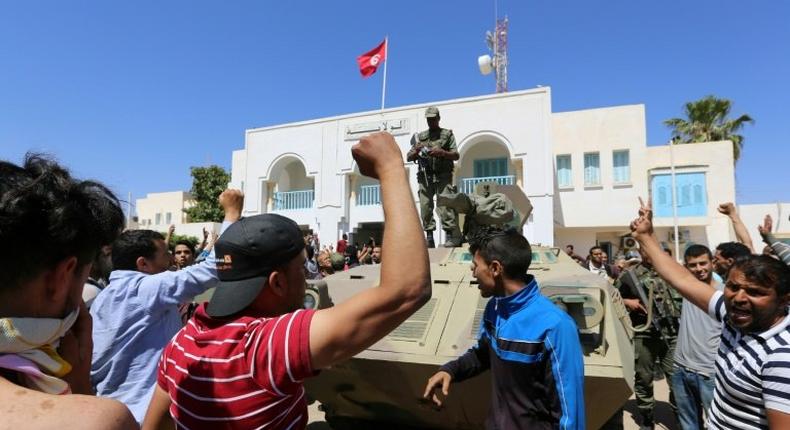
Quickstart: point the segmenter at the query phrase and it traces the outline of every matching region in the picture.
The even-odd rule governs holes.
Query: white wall
[[[244,150],[237,150],[232,152],[231,173],[231,180],[229,187],[241,190],[246,193],[245,189],[246,185],[244,181],[246,174],[246,154]]]
[[[556,240],[558,244],[571,243],[586,250],[598,241],[609,240],[615,236],[605,236],[606,231],[628,232],[628,226],[636,215],[639,197],[650,199],[650,183],[652,175],[670,173],[670,149],[668,145],[646,147],[644,105],[633,105],[559,113],[552,116],[555,155],[571,154],[573,186],[562,189],[557,188],[555,194]],[[707,216],[679,218],[678,223],[682,229],[690,231],[692,242],[713,245],[734,239],[727,218],[718,213],[716,207],[720,202],[733,201],[735,195],[734,168],[730,141],[673,146],[676,173],[704,172],[706,176]],[[630,172],[631,184],[615,184],[613,180],[613,151],[629,149]],[[598,152],[600,157],[601,186],[584,186],[584,153]],[[663,236],[659,240],[669,242],[669,228],[674,224],[671,217],[657,218],[654,223]],[[555,169],[556,158],[551,162]]]
[[[728,218],[718,212],[717,207],[721,202],[735,202],[735,182],[732,143],[728,141],[677,145],[673,145],[676,173],[693,172],[704,172],[706,177],[707,206],[707,217],[699,217],[679,218],[678,223],[684,226],[705,226],[705,240],[699,241],[714,247],[719,243],[734,240],[734,233],[731,229]],[[667,145],[647,147],[648,168],[650,173],[670,173],[670,147]],[[655,219],[654,223],[657,227],[674,225],[671,217]]]
[[[136,211],[138,218],[139,227],[143,228],[156,230],[161,228],[165,231],[170,224],[180,225],[188,222],[188,218],[182,210],[189,207],[194,203],[189,193],[181,191],[174,192],[150,193],[145,198],[137,199],[136,204]],[[161,214],[160,223],[156,224],[156,213]],[[171,214],[171,220],[168,224],[166,217],[167,212]]]
[[[221,223],[204,222],[200,223],[189,223],[176,226],[175,234],[184,235],[195,237],[200,241],[202,241],[203,235],[203,229],[206,228],[209,232],[213,232],[219,234],[222,225]],[[164,233],[167,230],[160,230]]]
[[[553,137],[554,141],[553,156],[571,154],[572,187],[555,190],[555,217],[559,226],[576,228],[581,227],[627,226],[633,218],[638,196],[647,196],[646,138],[644,105],[631,105],[578,111],[557,113],[552,114]],[[613,184],[613,150],[629,149],[631,184]],[[600,186],[585,186],[584,181],[584,155],[588,152],[599,152],[601,182]],[[550,163],[555,169],[556,157]]]
[[[442,126],[453,130],[462,156],[479,141],[495,139],[508,148],[512,158],[519,161],[520,174],[524,179],[526,193],[535,207],[534,217],[525,230],[530,240],[549,244],[553,243],[553,178],[551,168],[551,108],[549,87],[533,90],[394,108],[379,112],[368,112],[249,130],[246,134],[244,156],[234,153],[232,178],[234,183],[245,182],[246,192],[244,215],[266,212],[267,182],[278,182],[280,165],[297,159],[305,166],[306,176],[315,183],[315,209],[311,211],[290,211],[287,215],[317,231],[322,241],[336,241],[342,232],[352,230],[359,222],[382,221],[379,209],[367,208],[356,210],[349,205],[350,191],[346,175],[356,170],[349,148],[361,137],[371,132],[386,128],[393,133],[404,157],[410,146],[410,139],[414,133],[427,128],[423,110],[433,104],[440,109]],[[410,181],[416,203],[416,169],[410,169]]]
[[[738,205],[738,209],[740,216],[747,228],[757,252],[759,252],[763,246],[761,237],[757,228],[758,225],[762,225],[765,215],[771,215],[773,222],[773,232],[783,235],[790,235],[790,222],[788,218],[790,215],[790,203],[778,203]]]

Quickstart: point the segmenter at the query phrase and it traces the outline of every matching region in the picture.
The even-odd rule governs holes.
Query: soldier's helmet
[[[434,106],[431,106],[426,109],[425,113],[425,117],[428,118],[432,118],[437,117],[439,116],[439,112],[438,108]]]

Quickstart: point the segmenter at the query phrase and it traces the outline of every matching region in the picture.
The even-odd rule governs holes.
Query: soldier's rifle
[[[662,329],[661,320],[665,318],[662,308],[654,306],[654,286],[652,283],[648,288],[647,296],[641,287],[641,283],[635,274],[633,268],[626,271],[631,281],[632,288],[637,294],[642,302],[645,304],[647,312],[647,321],[642,327],[633,327],[633,332],[643,332],[648,330],[652,324],[659,332],[663,338],[666,335]],[[654,308],[657,308],[659,314],[654,314]]]

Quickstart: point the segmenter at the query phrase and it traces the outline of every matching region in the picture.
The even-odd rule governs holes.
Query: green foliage
[[[230,175],[221,167],[214,165],[205,167],[191,167],[191,174],[193,180],[193,184],[190,191],[196,202],[195,206],[185,209],[190,222],[222,222],[224,214],[218,200],[219,195],[225,190],[230,180]]]
[[[696,101],[689,102],[684,105],[684,111],[686,118],[672,118],[664,121],[664,124],[671,128],[673,137],[680,143],[692,143],[728,140],[733,142],[734,159],[737,163],[743,147],[743,136],[738,133],[746,123],[753,124],[754,120],[748,115],[744,114],[735,119],[728,118],[733,103],[727,99],[721,99],[710,95]]]

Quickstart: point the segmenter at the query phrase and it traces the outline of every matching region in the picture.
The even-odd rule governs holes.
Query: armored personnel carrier
[[[385,338],[346,362],[322,371],[320,375],[304,381],[310,397],[321,402],[328,423],[335,428],[397,428],[482,429],[488,412],[490,393],[490,374],[486,372],[472,379],[452,385],[449,396],[440,410],[421,400],[426,381],[445,362],[455,359],[476,343],[482,316],[487,300],[481,297],[470,269],[472,256],[465,247],[429,250],[433,292],[429,302]],[[633,352],[627,323],[628,317],[618,292],[605,280],[585,270],[557,248],[533,245],[530,273],[536,277],[543,294],[574,318],[584,353],[585,375],[585,400],[587,428],[600,429],[625,403],[631,394],[633,385]],[[306,306],[321,308],[343,302],[360,291],[378,286],[380,266],[366,265],[333,275],[309,286]],[[520,228],[528,216],[529,209],[524,204],[526,199],[520,191],[498,186],[497,192],[514,196],[511,201],[518,211],[515,222]]]

